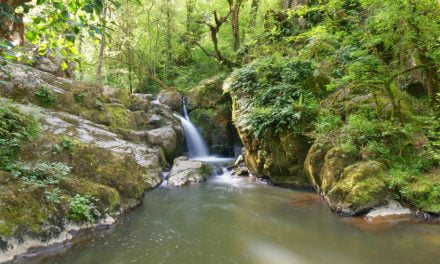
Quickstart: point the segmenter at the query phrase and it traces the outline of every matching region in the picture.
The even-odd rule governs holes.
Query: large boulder
[[[341,175],[341,179],[335,183],[325,196],[331,208],[340,213],[346,215],[354,215],[365,212],[373,208],[382,204],[386,201],[388,194],[386,184],[384,180],[385,173],[383,164],[375,161],[367,161],[365,162],[359,162],[345,168]]]
[[[163,104],[168,106],[175,111],[180,111],[182,106],[182,96],[180,92],[174,91],[164,91],[159,94],[158,97],[159,102]]]
[[[167,127],[163,127],[147,131],[146,134],[148,142],[154,145],[160,146],[164,150],[165,154],[167,157],[172,159],[173,155],[175,155],[177,148],[177,138],[175,130],[170,126],[165,126]]]
[[[331,146],[331,144],[322,140],[317,140],[309,151],[304,166],[307,175],[316,190],[325,198],[332,209],[339,213],[346,215],[354,215],[365,212],[384,203],[388,195],[385,179],[385,166],[377,161],[358,161],[357,157],[352,154],[344,153],[340,148]]]
[[[218,107],[220,103],[221,104],[228,100],[228,95],[224,94],[222,89],[223,79],[221,76],[216,76],[202,81],[197,85],[184,93],[187,97],[188,109],[191,110],[201,108],[209,109]]]
[[[231,94],[232,102],[232,120],[235,125],[239,136],[244,146],[244,157],[246,165],[249,169],[249,172],[254,175],[270,179],[274,184],[283,186],[306,187],[311,186],[304,171],[304,161],[310,145],[309,141],[305,136],[294,134],[283,133],[279,135],[268,135],[263,139],[258,139],[255,135],[249,128],[250,113],[252,112],[252,100],[247,94],[238,94],[231,91],[230,86],[235,78],[234,74],[224,81],[223,89]]]
[[[168,185],[172,187],[180,186],[192,183],[196,183],[204,181],[210,176],[212,169],[207,165],[200,161],[192,160],[188,160],[188,158],[183,156],[175,159],[174,163],[169,175],[168,181]]]

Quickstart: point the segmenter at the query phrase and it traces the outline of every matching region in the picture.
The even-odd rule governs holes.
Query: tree
[[[108,8],[106,7],[105,6],[102,14],[103,26],[102,31],[104,32],[102,35],[100,43],[100,47],[98,61],[96,77],[96,82],[98,83],[102,83],[102,69],[104,57],[104,53],[106,45],[106,39],[105,35],[107,14]]]
[[[233,0],[229,0],[229,5],[231,12],[231,24],[233,39],[233,47],[234,51],[238,50],[240,46],[240,30],[239,23],[240,11],[242,4],[243,0],[236,0],[234,4],[233,5]]]

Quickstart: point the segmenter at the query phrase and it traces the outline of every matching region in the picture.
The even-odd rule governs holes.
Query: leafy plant
[[[69,219],[76,222],[82,222],[84,221],[88,223],[93,223],[99,215],[94,204],[96,200],[92,197],[87,195],[83,196],[77,194],[70,200],[69,209]]]
[[[72,138],[65,136],[61,138],[60,142],[53,145],[53,150],[51,150],[55,153],[59,153],[63,151],[68,152],[66,153],[72,154],[74,150],[75,146],[75,142]]]
[[[48,86],[44,85],[36,92],[35,91],[35,95],[38,99],[41,104],[45,107],[49,107],[55,102],[56,98],[55,94],[53,93],[51,89],[48,88]]]
[[[7,103],[3,103],[0,106],[0,168],[4,168],[17,160],[22,143],[37,138],[40,132],[40,126],[36,119],[32,116],[23,113],[15,107]]]
[[[52,185],[56,185],[70,173],[70,168],[63,163],[55,162],[50,163],[40,163],[32,168],[23,167],[20,177],[28,183],[33,184],[40,187],[44,187]]]
[[[252,109],[250,117],[250,127],[257,137],[262,137],[268,133],[280,134],[284,132],[290,133],[292,132],[303,133],[308,129],[310,121],[313,121],[317,111],[317,102],[315,94],[318,92],[314,84],[313,75],[314,67],[310,62],[293,60],[277,56],[270,56],[258,60],[237,72],[237,77],[231,88],[238,92],[242,92],[251,96],[252,100]]]
[[[60,197],[61,190],[58,188],[53,188],[52,190],[48,190],[44,192],[45,197],[46,199],[49,203],[58,204],[61,202],[61,195]]]
[[[73,97],[74,97],[75,102],[79,103],[83,102],[85,97],[86,97],[86,93],[82,92],[84,93],[74,93]]]

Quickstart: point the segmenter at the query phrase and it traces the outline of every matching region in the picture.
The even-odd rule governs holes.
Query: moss
[[[383,166],[381,163],[374,161],[370,161],[366,162],[359,162],[346,168],[342,174],[341,179],[334,183],[334,187],[328,192],[328,198],[331,206],[338,211],[349,214],[356,214],[379,205],[385,201],[388,196],[387,188],[384,179],[385,174]]]
[[[426,212],[440,214],[440,174],[433,174],[431,175],[419,175],[414,182],[410,183],[405,183],[401,186],[399,191],[400,195],[406,202],[415,207],[421,210]]]
[[[111,127],[128,128],[133,128],[133,124],[136,122],[133,122],[132,117],[127,109],[120,105],[110,104],[108,104],[104,106],[104,110],[107,114],[109,117],[111,121]]]
[[[205,177],[207,177],[211,175],[213,171],[213,168],[212,167],[205,164],[204,164],[200,167],[199,171],[200,175],[201,175]]]
[[[223,93],[222,88],[223,80],[223,76],[217,76],[201,81],[198,85],[186,92],[189,99],[190,106],[193,108],[216,108],[220,102],[225,101],[226,97]]]
[[[5,182],[5,178],[9,178],[6,184],[2,184],[0,188],[0,200],[1,204],[0,209],[0,235],[8,237],[16,236],[20,237],[26,234],[37,234],[41,231],[41,227],[47,222],[50,217],[56,213],[56,209],[51,205],[44,202],[43,194],[43,190],[32,185],[25,184],[13,178],[1,171],[0,176]]]
[[[145,189],[151,187],[143,180],[148,176],[145,168],[136,163],[131,155],[122,153],[117,157],[111,152],[108,150],[82,144],[78,144],[73,153],[70,161],[70,165],[74,174],[79,175],[95,182],[110,186],[118,191],[123,198],[133,198],[137,199],[141,197]]]
[[[121,203],[121,199],[118,191],[111,187],[88,180],[84,178],[72,175],[66,179],[61,182],[60,186],[68,192],[72,197],[78,194],[84,196],[88,195],[98,199],[97,200],[96,204],[99,210],[102,211],[112,212],[118,209]]]

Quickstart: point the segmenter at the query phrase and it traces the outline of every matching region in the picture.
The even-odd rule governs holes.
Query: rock
[[[160,146],[164,151],[166,156],[171,159],[172,159],[176,152],[177,148],[177,138],[175,130],[170,126],[165,126],[167,127],[163,127],[147,131],[146,133],[148,142],[154,145]]]
[[[186,157],[179,157],[174,160],[174,163],[169,175],[168,181],[168,185],[172,187],[180,186],[192,183],[196,183],[204,181],[210,176],[212,169],[207,165],[200,161],[190,160]]]
[[[199,108],[210,109],[216,108],[218,105],[230,100],[227,95],[224,94],[222,89],[223,79],[221,76],[216,76],[211,78],[201,81],[198,85],[185,92],[188,100],[188,109],[191,110]]]
[[[345,168],[339,180],[335,182],[328,192],[325,197],[331,208],[337,212],[346,215],[356,215],[383,204],[387,200],[388,193],[384,178],[385,173],[383,164],[375,161],[367,161],[363,162],[358,162]]]
[[[172,110],[176,111],[180,111],[182,106],[182,96],[179,92],[175,91],[164,91],[166,92],[162,92],[158,95],[158,99],[160,103],[169,106]]]
[[[150,101],[146,95],[142,94],[133,94],[131,103],[130,108],[131,111],[141,111],[148,112],[149,108],[150,110],[151,105]]]
[[[61,67],[62,63],[65,62],[65,61],[60,53],[55,53],[55,55],[52,51],[50,54],[46,54],[45,56],[38,56],[36,61],[34,65],[34,67],[48,73],[54,74],[54,75],[59,77],[74,78],[75,74],[75,63],[73,62],[68,63],[67,67],[64,71]]]
[[[191,121],[200,129],[202,135],[209,147],[210,153],[225,156],[232,156],[234,151],[233,146],[240,141],[231,120],[231,99],[229,94],[225,94],[222,89],[223,77],[220,75],[201,81],[199,84],[185,92],[187,107]]]
[[[320,187],[321,191],[324,195],[328,193],[331,189],[340,179],[345,169],[356,161],[356,157],[352,155],[344,153],[341,149],[337,147],[333,147],[327,152],[325,156],[320,178],[321,179],[321,183]]]
[[[197,108],[190,112],[189,117],[194,124],[200,131],[209,148],[210,153],[217,155],[228,156],[233,156],[233,146],[237,136],[234,128],[231,123],[230,112],[226,109],[213,109]]]
[[[321,185],[322,181],[321,174],[327,152],[333,147],[328,142],[320,140],[316,140],[312,146],[309,150],[304,165],[305,171],[310,181],[319,194],[321,191]]]
[[[310,187],[310,183],[304,171],[304,163],[308,150],[310,147],[309,139],[302,135],[283,133],[279,135],[274,135],[270,133],[262,139],[257,138],[250,129],[250,118],[253,108],[253,103],[249,95],[242,93],[237,93],[230,89],[230,85],[234,82],[235,76],[237,72],[233,72],[223,83],[223,91],[230,93],[232,100],[232,121],[235,125],[239,136],[244,147],[244,157],[246,165],[252,175],[270,179],[276,185],[297,187],[301,188]]]
[[[379,207],[373,208],[364,218],[370,221],[376,220],[374,219],[377,218],[387,218],[391,217],[394,218],[397,216],[404,217],[412,215],[411,209],[405,208],[396,201],[394,200],[389,200],[387,204]]]
[[[243,155],[239,155],[234,164],[234,165],[228,168],[231,172],[233,175],[245,177],[250,176],[250,174],[248,168],[246,167]]]

